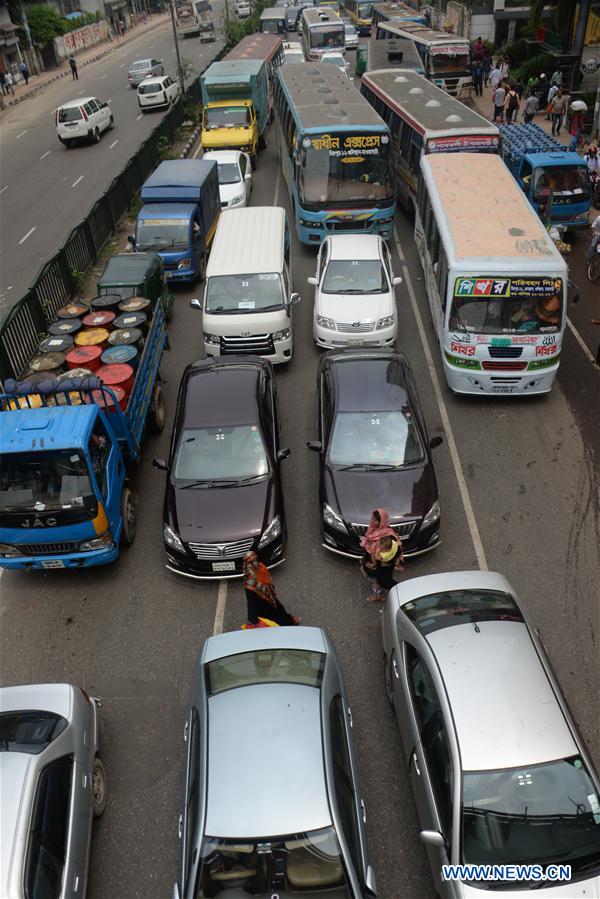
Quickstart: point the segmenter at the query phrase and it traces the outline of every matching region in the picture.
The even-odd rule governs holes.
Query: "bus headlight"
[[[323,226],[321,222],[311,221],[299,219],[300,225],[307,228],[322,229]]]
[[[261,549],[278,537],[281,533],[281,523],[280,516],[277,514],[268,526],[263,533],[258,544],[258,548]]]
[[[211,345],[220,345],[221,339],[219,335],[216,335],[205,332],[203,332],[204,341]]]
[[[382,318],[377,321],[376,330],[380,330],[391,326],[394,324],[395,316],[391,315],[386,317]]]
[[[273,342],[277,342],[289,339],[291,333],[289,328],[288,328],[272,333],[272,338]]]
[[[337,513],[327,504],[327,503],[323,503],[323,516],[324,522],[333,528],[342,532],[347,533],[347,529],[341,516]]]
[[[316,320],[317,325],[334,331],[336,330],[336,326],[334,320],[323,316],[317,315]]]

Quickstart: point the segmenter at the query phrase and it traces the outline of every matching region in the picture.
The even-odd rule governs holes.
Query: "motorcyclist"
[[[600,160],[598,159],[597,146],[591,143],[586,153],[583,157],[587,167],[590,176],[600,174]]]

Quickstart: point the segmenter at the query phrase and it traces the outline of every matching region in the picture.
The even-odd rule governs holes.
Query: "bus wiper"
[[[238,486],[239,480],[227,479],[209,479],[207,480],[198,480],[182,486],[180,489],[197,488],[226,487]]]

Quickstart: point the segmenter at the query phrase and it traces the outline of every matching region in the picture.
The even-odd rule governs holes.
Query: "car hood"
[[[429,462],[422,465],[396,471],[341,471],[326,464],[324,472],[324,499],[349,523],[368,524],[373,509],[386,508],[392,520],[404,517],[417,518],[425,515],[438,497],[438,490],[433,465]]]
[[[546,887],[535,888],[535,899],[600,899],[600,875],[574,882],[550,884]],[[532,892],[526,889],[525,884],[515,884],[514,889],[505,889],[490,891],[483,890],[466,883],[461,882],[458,886],[457,896],[461,899],[482,899],[482,897],[491,895],[505,899],[510,899],[516,897],[523,899],[527,896],[533,896]]]
[[[376,321],[381,318],[393,314],[396,309],[391,294],[353,295],[344,295],[317,293],[315,307],[315,313],[332,319],[336,321],[351,322],[363,320],[371,320]]]
[[[230,488],[177,488],[168,482],[166,505],[167,518],[184,543],[193,542],[198,543],[229,542],[260,535],[275,513],[275,487],[273,477],[257,483]]]
[[[219,189],[220,199],[221,203],[229,203],[234,198],[244,194],[244,181],[239,181],[229,184],[220,184]]]

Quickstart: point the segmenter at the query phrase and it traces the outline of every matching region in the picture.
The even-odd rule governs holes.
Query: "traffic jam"
[[[487,567],[444,398],[458,398],[464,428],[476,441],[487,417],[527,423],[553,400],[568,333],[568,312],[577,295],[562,248],[566,228],[587,229],[594,194],[584,159],[533,123],[495,124],[465,101],[471,81],[469,40],[436,31],[408,5],[359,0],[304,3],[260,12],[257,32],[244,37],[201,73],[197,152],[159,162],[142,186],[125,247],[104,258],[91,286],[52,312],[40,306],[23,343],[9,317],[0,325],[0,570],[5,581],[54,602],[53,578],[71,578],[83,593],[108,571],[113,590],[128,591],[118,574],[140,542],[150,567],[159,544],[172,591],[239,591],[248,613],[229,629],[220,626],[198,646],[195,666],[179,676],[187,696],[183,729],[173,741],[178,783],[177,864],[169,873],[172,899],[263,897],[267,899],[364,899],[382,897],[469,899],[487,890],[552,899],[600,896],[600,777],[556,675],[523,583]],[[66,660],[64,683],[18,683],[4,665],[0,691],[1,899],[65,899],[93,892],[97,830],[107,839],[111,798],[111,756],[100,751],[108,726],[101,697],[71,678]],[[359,715],[352,716],[354,669],[336,648],[345,621],[332,632],[303,610],[301,585],[284,604],[275,587],[296,553],[298,527],[313,541],[300,571],[317,564],[333,602],[340,569],[356,571],[364,608],[375,613],[380,676],[368,688],[385,699],[403,750],[402,761],[418,818],[415,839],[431,876],[413,893],[378,868],[363,782],[371,783]],[[57,138],[75,156],[79,142],[97,143],[115,124],[109,104],[91,95],[63,104],[55,113]],[[126,73],[142,114],[182,102],[180,84],[159,58],[133,60]],[[473,542],[473,564],[438,564],[440,547],[456,524],[445,500],[453,464]],[[180,3],[179,33],[212,43],[220,26],[208,3]],[[418,305],[398,234],[409,227],[424,300],[413,333],[407,333],[401,307]],[[542,537],[562,557],[542,493],[529,498],[531,541]],[[185,329],[196,329],[196,356],[187,358],[172,335],[186,313]],[[162,513],[150,518],[140,472],[148,467]],[[297,418],[306,454],[290,456],[289,425]],[[394,7],[393,24],[370,31],[376,7]],[[600,275],[599,245],[590,251],[587,290]],[[310,394],[297,381],[290,409],[290,379],[309,368]],[[510,444],[497,447],[498,467],[510,472]],[[358,670],[366,645],[354,637],[353,661]],[[234,16],[245,22],[251,6],[236,0]],[[134,895],[163,896],[150,881]],[[268,149],[277,167],[263,182]]]

